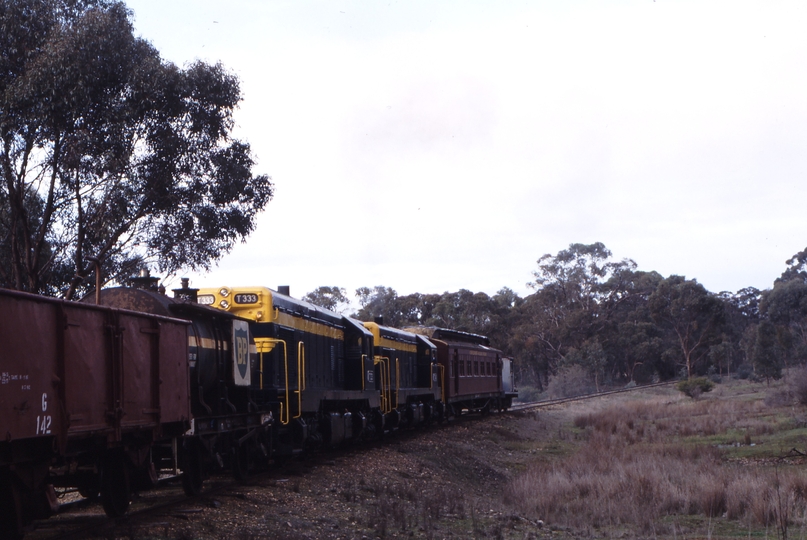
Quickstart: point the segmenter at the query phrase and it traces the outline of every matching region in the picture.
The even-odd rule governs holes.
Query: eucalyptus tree
[[[610,312],[623,296],[625,283],[623,277],[636,269],[636,263],[628,258],[618,262],[611,260],[612,253],[600,242],[592,244],[575,243],[554,255],[546,254],[537,261],[538,269],[533,272],[534,281],[527,284],[537,292],[526,298],[522,307],[525,316],[521,322],[523,327],[514,332],[524,342],[520,345],[531,358],[541,357],[542,371],[553,373],[560,363],[572,361],[582,362],[593,374],[601,374],[605,367],[604,346],[608,338],[604,332],[607,326]]]
[[[724,320],[724,308],[722,302],[695,280],[688,280],[682,276],[673,275],[663,280],[648,300],[651,314],[657,323],[669,329],[674,333],[679,349],[679,357],[687,372],[687,376],[691,377],[698,363],[707,357],[711,346],[721,343],[720,326]]]
[[[777,336],[777,331],[774,325],[768,321],[763,320],[757,327],[756,337],[753,348],[752,357],[755,372],[758,376],[763,377],[768,381],[772,378],[777,379],[781,378],[782,374],[782,357]]]
[[[253,230],[256,217],[273,195],[269,177],[252,174],[254,163],[248,143],[232,138],[233,113],[240,100],[239,80],[222,66],[196,62],[182,69],[162,59],[153,45],[134,35],[129,12],[122,3],[106,0],[0,0],[0,262],[0,284],[17,289],[73,297],[94,270],[91,259],[101,260],[105,274],[113,277],[146,262],[169,274],[182,269],[206,269]]]
[[[316,289],[306,294],[302,299],[316,305],[335,312],[343,313],[349,308],[350,300],[347,296],[347,291],[343,288],[332,286],[321,286]]]
[[[800,277],[795,277],[787,281],[776,280],[773,288],[764,294],[761,304],[761,310],[765,318],[777,327],[778,340],[783,351],[784,361],[791,357],[798,362],[803,362],[807,357],[807,282]]]

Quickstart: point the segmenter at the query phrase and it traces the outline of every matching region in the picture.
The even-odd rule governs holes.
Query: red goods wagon
[[[130,473],[147,466],[152,443],[182,435],[189,428],[190,412],[186,321],[54,299],[0,289],[0,450],[0,527],[12,537],[21,536],[23,525],[35,518],[46,516],[53,502],[51,484],[79,487],[83,490],[100,491],[105,510],[113,516],[125,512],[129,502]]]

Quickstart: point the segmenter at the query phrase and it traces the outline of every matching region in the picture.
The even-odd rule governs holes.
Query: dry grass
[[[728,453],[753,441],[792,427],[780,410],[774,410],[761,399],[733,399],[683,400],[668,396],[646,401],[621,403],[600,411],[575,416],[573,423],[584,442],[574,453],[564,458],[537,463],[511,481],[505,491],[505,500],[524,515],[580,530],[590,528],[627,528],[639,535],[657,535],[672,516],[701,516],[706,519],[734,520],[745,526],[776,530],[779,537],[785,537],[789,526],[796,524],[804,528],[807,511],[807,472],[772,458],[749,460]]]

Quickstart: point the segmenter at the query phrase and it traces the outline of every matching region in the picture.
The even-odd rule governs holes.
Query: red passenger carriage
[[[480,335],[448,329],[428,327],[407,328],[407,330],[427,335],[437,348],[437,360],[442,367],[444,378],[444,398],[446,406],[454,415],[459,415],[464,410],[487,412],[494,409],[505,410],[511,406],[513,397],[512,389],[509,393],[502,383],[503,366],[511,361],[505,358],[500,350],[490,347],[488,338]]]

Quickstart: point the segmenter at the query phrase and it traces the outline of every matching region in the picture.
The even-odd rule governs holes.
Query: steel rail
[[[669,381],[665,382],[655,383],[624,388],[569,397],[514,404],[507,412],[517,412],[552,406],[571,402],[591,399],[615,394],[631,392],[650,388],[666,386],[677,383],[679,381]]]

